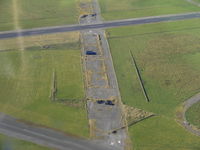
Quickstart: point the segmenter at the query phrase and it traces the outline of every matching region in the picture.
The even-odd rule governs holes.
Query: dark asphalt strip
[[[41,145],[49,147],[52,147],[61,150],[110,150],[110,148],[104,147],[93,142],[81,139],[77,139],[73,137],[68,136],[56,131],[44,128],[36,127],[19,122],[15,119],[9,116],[5,115],[0,121],[0,133],[1,133],[5,135],[17,138],[35,143]]]
[[[2,129],[10,131],[8,132],[12,132],[25,136],[30,137],[32,139],[39,140],[39,143],[36,144],[39,144],[44,143],[44,145],[48,145],[50,142],[52,147],[53,144],[53,147],[61,149],[66,149],[66,148],[70,150],[76,149],[74,150],[80,150],[84,149],[85,150],[89,150],[89,148],[84,148],[84,146],[82,145],[78,145],[76,140],[76,143],[74,143],[61,139],[56,139],[53,137],[44,135],[37,132],[33,132],[26,129],[23,129],[16,127],[15,126],[2,123],[0,123],[0,128]]]
[[[200,18],[200,13],[198,12],[199,13],[183,14],[167,16],[158,16],[160,17],[154,16],[156,17],[142,18],[126,20],[113,21],[95,24],[85,25],[80,25],[66,26],[45,28],[25,30],[9,32],[1,32],[0,35],[0,39],[8,38],[12,38],[20,36],[28,36],[46,34],[59,33],[63,32],[67,32],[76,31],[93,29],[106,28],[116,27],[125,26],[135,25],[153,23],[163,22],[172,21],[184,20],[189,19]],[[20,31],[20,35],[19,33]]]

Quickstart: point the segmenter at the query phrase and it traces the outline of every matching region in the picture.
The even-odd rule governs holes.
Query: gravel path
[[[185,127],[188,131],[198,136],[200,136],[200,130],[196,128],[188,122],[185,116],[185,114],[189,108],[199,102],[200,102],[200,93],[198,94],[197,94],[186,101],[184,102],[183,106],[183,110],[181,112],[181,122],[180,120],[181,125]]]

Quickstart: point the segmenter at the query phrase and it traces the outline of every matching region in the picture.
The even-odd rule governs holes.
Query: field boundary
[[[150,102],[150,100],[144,85],[144,83],[141,76],[140,72],[135,59],[132,52],[130,51],[131,56],[132,58],[133,64],[135,68],[139,82],[140,82],[140,85],[143,92],[143,94],[147,102]]]
[[[52,85],[51,87],[49,99],[53,102],[58,102],[64,104],[68,106],[75,107],[77,108],[84,107],[84,104],[85,98],[81,99],[74,99],[58,98],[56,97],[58,89],[57,86],[57,77],[55,69],[54,69],[52,77]]]

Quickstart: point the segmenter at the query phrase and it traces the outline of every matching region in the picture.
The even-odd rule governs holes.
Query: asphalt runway
[[[97,29],[114,28],[112,27],[129,26],[134,25],[145,24],[154,23],[171,21],[184,20],[189,19],[200,18],[200,12],[196,12],[194,13],[189,13],[173,15],[156,16],[152,17],[141,18],[129,19],[113,21],[109,21],[101,23],[88,24],[82,25],[60,26],[52,27],[39,28],[31,29],[16,31],[10,31],[0,32],[0,39],[8,38],[12,38],[20,36],[30,36],[35,35],[48,34],[64,32],[79,31],[84,30]]]
[[[40,127],[32,126],[33,125],[23,123],[10,116],[0,113],[0,133],[5,135],[32,142],[33,143],[61,150],[113,150],[109,147],[105,147],[93,141],[92,141],[81,139],[75,137],[69,136],[63,133],[49,129]]]

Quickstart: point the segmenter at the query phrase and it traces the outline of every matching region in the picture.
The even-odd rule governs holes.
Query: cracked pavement
[[[120,150],[124,150],[126,144],[126,140],[127,136],[126,129],[122,129],[112,132],[114,130],[124,127],[125,125],[124,115],[122,110],[121,99],[118,87],[117,79],[115,73],[110,52],[109,46],[107,40],[105,36],[105,31],[101,29],[96,29],[94,30],[90,30],[82,31],[81,34],[82,43],[83,47],[82,50],[83,66],[85,74],[86,94],[87,100],[88,118],[94,122],[94,123],[90,125],[93,130],[93,138],[99,143],[110,146],[114,149]],[[90,4],[93,5],[94,10],[93,15],[88,15],[85,17],[80,19],[80,24],[91,24],[101,22],[99,8],[97,0]],[[99,100],[107,101],[108,100],[113,101],[114,105],[106,105],[105,103],[101,104],[98,103]],[[92,51],[96,53],[96,55],[87,55],[86,52],[88,51]]]

